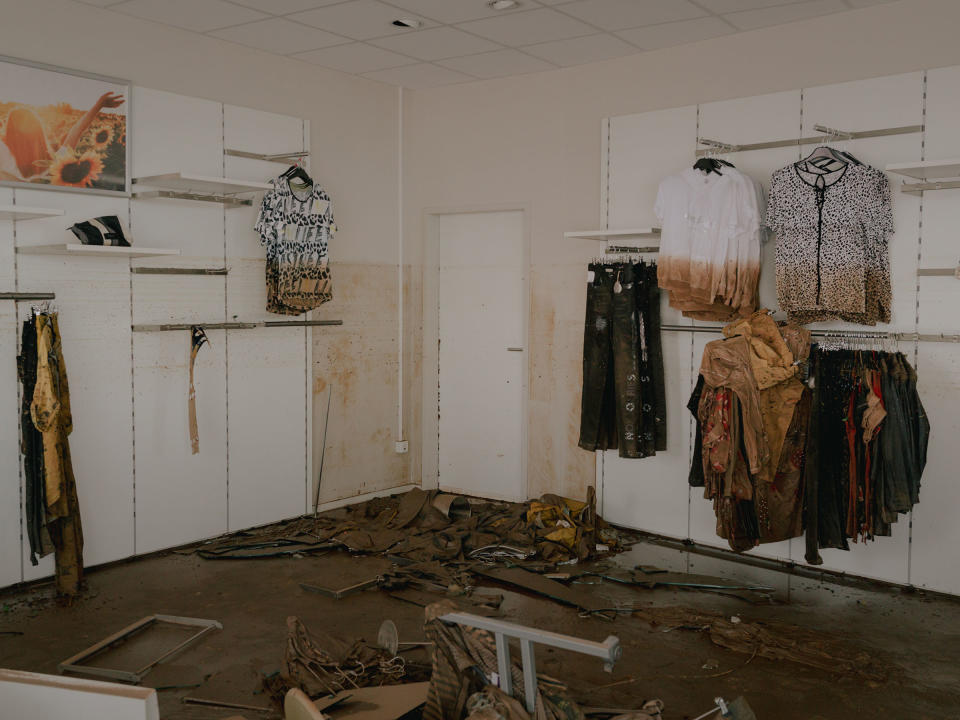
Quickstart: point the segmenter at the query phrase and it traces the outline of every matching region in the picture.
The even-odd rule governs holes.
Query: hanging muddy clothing
[[[38,558],[55,551],[45,524],[46,510],[46,495],[44,486],[43,437],[32,421],[31,408],[37,377],[37,332],[35,316],[31,314],[30,318],[23,323],[21,339],[21,353],[18,357],[18,373],[22,387],[20,423],[25,492],[25,512],[31,564],[38,565]]]
[[[849,541],[864,541],[892,534],[892,526],[901,514],[908,513],[919,500],[920,481],[925,465],[930,426],[916,389],[917,374],[902,353],[815,349],[810,358],[814,387],[805,476],[806,512],[806,560],[813,565],[822,563],[818,548],[837,548],[849,550]]]
[[[196,396],[194,376],[196,358],[202,346],[209,341],[202,327],[195,326],[191,327],[191,340],[189,370],[188,409],[188,423],[191,446],[191,451],[194,455],[199,453],[199,442],[198,423],[196,407]]]
[[[46,526],[55,551],[57,592],[61,595],[73,595],[78,592],[83,573],[83,539],[76,485],[70,453],[68,437],[72,430],[72,419],[69,390],[56,313],[36,315],[37,341],[37,376],[30,408],[31,421],[42,436]]]
[[[618,449],[620,457],[633,458],[647,457],[666,449],[666,405],[660,328],[659,289],[656,283],[656,265],[640,263],[593,264],[589,265],[583,353],[583,382],[579,446],[589,451]]]

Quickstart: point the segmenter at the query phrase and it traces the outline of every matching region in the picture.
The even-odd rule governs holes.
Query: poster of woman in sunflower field
[[[122,193],[128,191],[127,112],[128,82],[76,74],[71,71],[46,68],[3,59],[0,63],[0,184],[11,185],[47,186],[53,189],[67,189]]]

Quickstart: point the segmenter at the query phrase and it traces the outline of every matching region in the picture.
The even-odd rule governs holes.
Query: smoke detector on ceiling
[[[513,9],[518,7],[521,4],[516,0],[491,0],[486,4],[492,9],[500,11]]]

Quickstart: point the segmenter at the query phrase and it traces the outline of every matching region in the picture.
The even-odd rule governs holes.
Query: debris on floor
[[[851,645],[841,638],[798,626],[772,622],[748,622],[738,619],[736,623],[723,614],[675,606],[636,608],[633,614],[655,626],[664,626],[668,629],[682,629],[707,632],[710,639],[715,645],[740,653],[775,660],[786,660],[837,674],[857,676],[871,684],[879,684],[886,680],[890,666],[873,653]]]
[[[375,687],[367,687],[343,691],[332,697],[315,702],[315,707],[333,720],[396,720],[426,704],[430,682],[419,682]]]

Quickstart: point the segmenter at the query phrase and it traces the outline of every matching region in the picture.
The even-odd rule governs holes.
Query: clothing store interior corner
[[[960,720],[960,489],[954,445],[960,428],[960,43],[960,3],[950,0],[0,0],[0,720]]]

